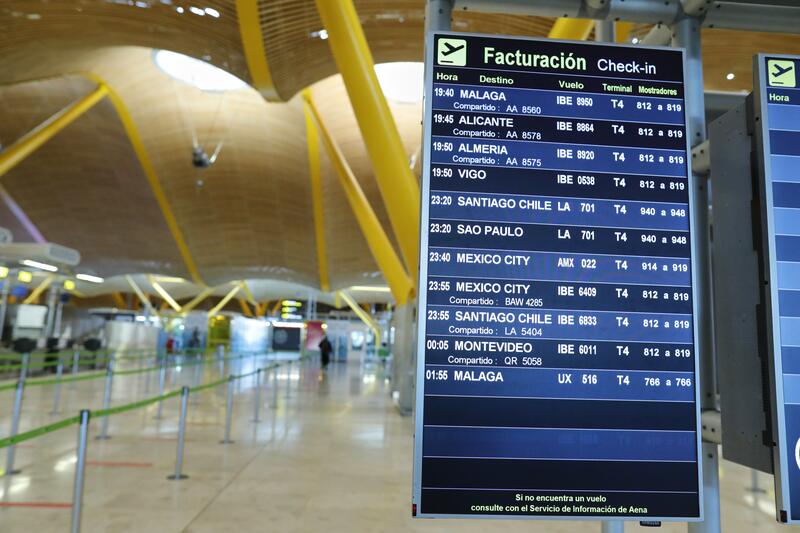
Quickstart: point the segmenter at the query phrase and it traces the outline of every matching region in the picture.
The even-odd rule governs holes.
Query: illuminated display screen
[[[757,76],[755,83],[761,127],[757,134],[761,147],[760,153],[761,185],[759,193],[762,210],[760,242],[766,259],[767,287],[767,318],[771,327],[768,338],[774,376],[772,380],[774,387],[773,403],[777,444],[774,455],[779,519],[785,522],[800,522],[800,77],[797,72],[800,61],[793,57],[758,56],[754,70]]]
[[[683,86],[684,58],[680,50],[441,33],[429,36],[427,57],[418,347],[414,496],[414,514],[421,517],[461,516],[549,518],[557,517],[698,520],[701,516],[700,478],[690,194]]]

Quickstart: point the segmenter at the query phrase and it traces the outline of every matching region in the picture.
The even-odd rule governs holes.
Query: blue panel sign
[[[684,61],[682,50],[444,33],[428,35],[425,118],[413,513],[417,517],[552,518],[696,521],[702,519],[694,283],[691,196],[683,91]]]
[[[794,57],[760,55],[756,59],[755,69],[756,113],[761,125],[756,132],[759,148],[760,187],[758,191],[761,210],[761,241],[766,284],[765,307],[768,326],[767,339],[771,374],[773,435],[777,508],[778,520],[785,522],[800,522],[800,91],[799,60]]]

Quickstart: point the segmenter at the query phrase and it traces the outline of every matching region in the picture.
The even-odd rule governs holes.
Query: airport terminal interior
[[[793,0],[0,0],[0,532],[598,532],[651,531],[705,533],[781,532],[800,525],[800,74],[800,2]]]

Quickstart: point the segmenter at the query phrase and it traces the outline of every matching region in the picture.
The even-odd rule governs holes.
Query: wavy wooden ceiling
[[[322,28],[312,0],[260,0],[259,8],[264,44],[277,90],[288,104],[268,104],[251,88],[222,94],[201,92],[167,77],[153,64],[151,48],[171,49],[204,59],[249,81],[233,0],[205,0],[201,6],[218,10],[220,18],[190,14],[190,3],[177,0],[7,0],[0,5],[0,86],[0,142],[6,145],[61,107],[91,90],[91,84],[72,74],[90,71],[103,77],[117,90],[130,109],[201,274],[209,285],[242,278],[273,278],[311,286],[318,286],[302,107],[295,94],[311,84],[325,120],[336,137],[385,227],[389,226],[356,123],[340,80],[330,77],[337,71],[326,42],[311,35]],[[112,107],[105,101],[2,179],[2,183],[48,239],[78,248],[84,256],[83,267],[105,276],[141,271],[186,276],[185,268]],[[323,156],[323,197],[331,281],[335,288],[378,281],[380,277],[327,159]],[[355,0],[376,62],[422,60],[423,0]],[[705,30],[706,87],[718,90],[748,90],[752,54],[757,51],[800,53],[800,38],[793,36]],[[453,30],[543,36],[549,31],[553,19],[457,12],[453,22]],[[420,105],[392,105],[409,156],[418,152],[420,140]],[[189,153],[193,129],[209,151],[221,136],[226,139],[218,163],[201,172],[191,167]],[[55,76],[51,81],[14,86],[10,83]],[[0,207],[0,224],[14,225]],[[737,75],[731,82],[724,77],[729,71]]]

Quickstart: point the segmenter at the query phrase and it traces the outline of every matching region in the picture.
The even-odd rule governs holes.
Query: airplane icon
[[[464,48],[465,45],[458,46],[454,46],[450,43],[445,41],[444,45],[447,49],[448,50],[441,52],[446,56],[450,55],[453,53]]]
[[[770,86],[787,87],[796,87],[796,81],[795,62],[792,60],[767,60],[768,82]]]
[[[792,70],[792,67],[786,67],[784,68],[779,65],[773,65],[773,66],[775,70],[772,75],[776,77],[783,75],[783,74]]]
[[[467,59],[467,44],[466,40],[460,39],[453,39],[441,38],[438,42],[438,50],[437,59],[438,63],[444,65],[465,66]]]

